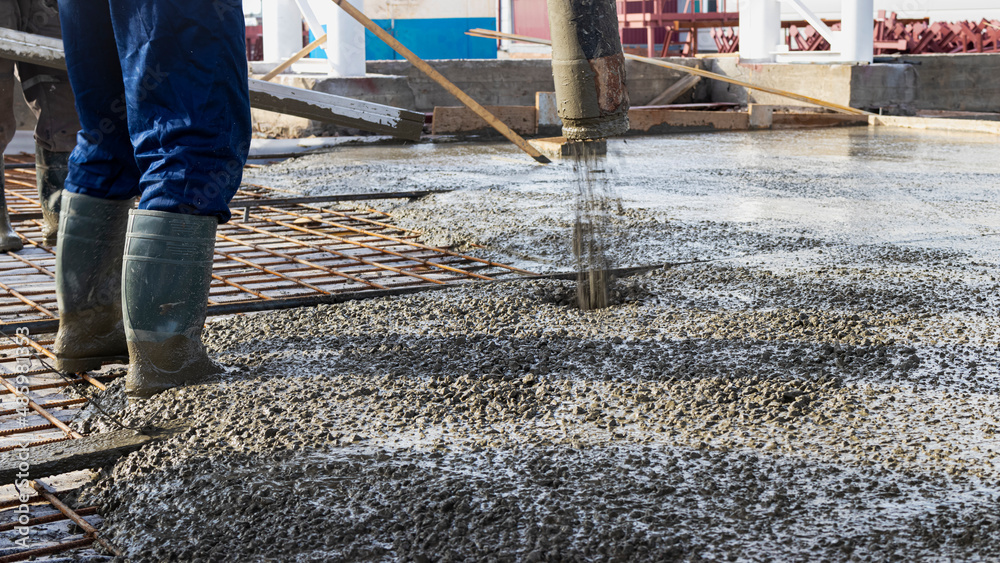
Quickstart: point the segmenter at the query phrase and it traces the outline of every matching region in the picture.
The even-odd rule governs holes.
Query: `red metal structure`
[[[988,20],[984,19],[977,23],[969,21],[928,23],[927,21],[908,22],[897,20],[896,13],[890,13],[887,17],[884,11],[880,11],[876,19],[875,32],[875,54],[906,53],[910,54],[925,53],[1000,53],[1000,20]]]
[[[617,0],[617,6],[621,39],[626,52],[651,56],[694,56],[698,51],[698,29],[711,29],[719,52],[734,52],[738,38],[731,26],[738,26],[738,0]],[[529,36],[549,39],[546,0],[512,0],[514,33]],[[728,26],[729,31],[717,30]]]
[[[694,56],[698,51],[698,30],[707,28],[714,29],[737,25],[739,19],[738,0],[617,0],[620,34],[627,51],[636,51],[631,46],[645,44],[645,55],[650,57],[671,55]],[[718,47],[720,40],[713,34]]]

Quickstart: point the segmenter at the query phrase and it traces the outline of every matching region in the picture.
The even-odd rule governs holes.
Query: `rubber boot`
[[[63,191],[58,235],[61,243],[56,252],[56,289],[60,320],[59,328],[53,347],[57,368],[64,372],[77,373],[99,368],[106,363],[127,363],[128,357],[121,308],[121,284],[122,256],[129,210],[133,200],[115,201]]]
[[[6,203],[4,185],[4,174],[0,172],[0,252],[13,251],[17,251],[23,249],[23,242],[13,229],[10,220]],[[0,156],[0,169],[2,169],[3,159],[2,153]]]
[[[68,173],[68,166],[69,152],[58,152],[46,150],[38,146],[36,150],[36,178],[39,199],[43,215],[43,224],[42,228],[43,244],[50,246],[56,245],[59,223],[59,216],[62,188]]]
[[[126,392],[131,399],[144,399],[170,388],[204,381],[224,370],[208,358],[201,340],[201,334],[206,315],[217,223],[215,218],[156,211],[133,210],[130,215],[125,251],[122,283],[124,320],[131,364],[126,379]]]

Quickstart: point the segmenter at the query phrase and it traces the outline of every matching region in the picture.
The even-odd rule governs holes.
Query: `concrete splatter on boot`
[[[130,213],[125,252],[122,283],[124,319],[131,365],[126,380],[126,392],[131,399],[144,399],[170,388],[204,381],[224,371],[208,357],[201,340],[201,333],[206,317],[217,223],[216,218],[156,211],[134,210]]]
[[[4,175],[0,172],[0,252],[13,251],[17,251],[23,249],[23,242],[13,229],[11,225],[5,197],[4,182]],[[2,154],[0,157],[0,170],[2,170],[3,160]]]
[[[60,323],[53,349],[59,370],[75,373],[96,369],[105,363],[126,363],[128,358],[121,308],[121,281],[122,259],[128,215],[133,200],[114,201],[63,191],[58,236],[61,241],[56,254],[56,286]]]
[[[44,149],[39,146],[36,150],[36,178],[38,193],[43,215],[43,224],[42,228],[43,244],[53,247],[57,242],[57,236],[59,224],[59,215],[62,189],[68,173],[68,166],[69,152],[57,152]]]

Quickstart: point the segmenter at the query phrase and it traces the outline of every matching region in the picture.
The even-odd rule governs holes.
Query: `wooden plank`
[[[302,117],[410,140],[419,140],[423,125],[423,114],[407,110],[319,92],[274,84],[250,78],[249,83],[251,105],[255,108]],[[0,57],[60,69],[66,69],[62,40],[5,29],[0,29]]]
[[[254,108],[322,121],[410,140],[419,140],[423,125],[424,115],[420,113],[393,107],[315,91],[295,88],[254,79],[250,79],[250,101]]]
[[[122,430],[88,436],[83,438],[44,445],[22,450],[17,449],[0,454],[0,484],[10,484],[23,479],[33,479],[110,465],[120,458],[138,449],[153,440],[170,435],[184,429],[186,425],[182,422],[175,422],[162,429],[141,434],[132,430]],[[24,462],[28,462],[27,478],[22,470]]]
[[[274,68],[260,79],[264,81],[269,81],[281,73],[293,64],[306,56],[326,42],[328,35],[325,33],[318,38]]]
[[[773,112],[771,129],[794,129],[827,127],[868,125],[868,117],[843,114],[821,113],[795,113]]]
[[[984,133],[996,135],[1000,133],[1000,122],[994,121],[963,119],[929,118],[901,116],[869,116],[869,125],[882,126],[888,126],[928,130]]]
[[[574,142],[569,141],[564,137],[550,137],[530,140],[529,142],[534,146],[543,154],[553,159],[557,159],[575,156],[577,150],[574,145],[578,145],[582,144],[580,141]],[[602,155],[607,154],[607,141],[603,139],[596,141],[586,141],[587,147],[590,149],[589,154]]]
[[[699,83],[703,79],[699,76],[689,75],[685,75],[676,82],[661,93],[645,105],[650,106],[670,104]]]
[[[747,130],[749,126],[749,114],[741,112],[689,111],[655,108],[633,108],[629,110],[630,134],[641,133],[661,133],[679,130],[696,130],[701,131],[724,130]]]
[[[432,133],[436,135],[441,134],[468,133],[481,131],[490,128],[489,124],[470,109],[463,106],[441,106],[434,108],[432,127]],[[537,130],[537,115],[535,106],[486,106],[487,110],[498,118],[507,126],[519,134],[534,134]]]
[[[30,34],[0,27],[0,57],[21,62],[27,62],[50,68],[65,70],[66,66],[63,49],[63,44],[61,40],[34,34]]]

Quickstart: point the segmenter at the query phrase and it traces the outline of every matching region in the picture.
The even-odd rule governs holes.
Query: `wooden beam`
[[[321,121],[410,140],[419,140],[424,120],[424,114],[403,109],[310,90],[295,88],[254,79],[249,79],[251,105],[255,108]]]
[[[47,67],[65,70],[66,66],[63,48],[63,44],[61,40],[34,34],[30,34],[0,27],[0,57],[21,62],[25,62]]]
[[[30,478],[35,479],[85,469],[90,469],[109,465],[157,438],[171,435],[185,428],[186,422],[173,422],[165,428],[143,434],[130,430],[119,430],[30,448]],[[0,484],[9,484],[22,479],[18,474],[25,474],[21,470],[23,460],[19,455],[20,450],[13,450],[0,454]]]
[[[273,84],[261,80],[249,79],[251,107],[330,123],[410,140],[418,140],[423,126],[423,114],[399,108],[308,90]],[[5,29],[0,29],[0,57],[65,70],[66,66],[62,40]]]
[[[325,42],[326,42],[328,35],[325,33],[315,40],[264,75],[260,80],[269,81],[292,65],[306,56]]]
[[[664,105],[669,105],[686,92],[698,84],[702,79],[700,76],[686,75],[680,79],[657,96],[645,105],[649,106]]]

